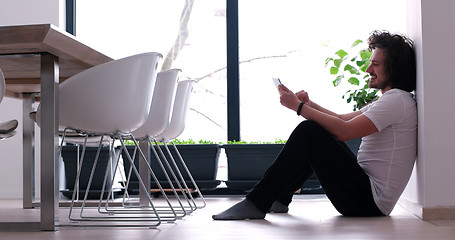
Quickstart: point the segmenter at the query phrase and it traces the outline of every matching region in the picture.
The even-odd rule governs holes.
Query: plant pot
[[[225,182],[228,188],[235,190],[240,190],[247,191],[251,190],[256,183],[260,180],[267,169],[274,161],[284,146],[284,144],[226,144],[221,147],[225,149],[225,151],[227,158],[228,180]]]
[[[78,147],[74,145],[69,145],[67,146],[63,146],[62,151],[62,156],[64,164],[65,176],[66,183],[65,190],[60,191],[66,197],[71,198],[73,193],[77,172],[78,152],[77,154]],[[109,163],[109,147],[103,147],[100,151],[99,157],[90,188],[88,196],[89,199],[99,199],[103,185],[106,168]],[[79,197],[83,198],[86,190],[98,147],[87,147],[84,158],[79,181]],[[111,182],[107,180],[104,193],[106,195],[112,186]],[[108,179],[112,179],[112,173],[110,169],[108,172]],[[82,153],[82,146],[79,149],[79,157]]]
[[[192,176],[200,190],[208,190],[215,189],[222,181],[216,180],[220,150],[220,144],[185,144],[183,145],[176,145],[177,148]],[[150,165],[162,187],[165,188],[169,188],[170,186],[163,171],[156,158],[152,150],[151,151],[151,160]],[[184,179],[189,188],[194,188],[190,180],[189,176],[186,172],[179,158],[172,145],[167,145]],[[138,192],[138,178],[132,174],[132,177],[128,189],[129,194],[134,194]],[[160,145],[160,149],[164,153],[170,164],[174,173],[178,176],[173,164],[164,145]],[[121,153],[124,160],[124,165],[125,173],[128,173],[130,167],[130,163],[127,159],[124,152]],[[169,171],[164,163],[163,163],[175,188],[178,187]],[[128,151],[132,157],[134,146],[127,146]],[[138,165],[138,154],[137,153],[134,160],[136,168]],[[151,188],[157,188],[157,184],[152,181]],[[160,158],[162,158],[157,148],[155,148]]]
[[[234,190],[250,191],[254,186],[260,180],[267,169],[274,161],[284,146],[284,144],[226,144],[221,147],[225,149],[228,163],[228,179],[226,182],[227,187]],[[319,194],[324,192],[316,176],[313,173],[302,186],[300,192],[308,194]],[[347,145],[356,156],[360,145],[361,139],[354,139],[346,142]]]

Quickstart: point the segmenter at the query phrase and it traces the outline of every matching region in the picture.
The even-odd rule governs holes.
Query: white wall
[[[455,87],[455,81],[453,73],[455,50],[452,45],[455,40],[455,30],[453,26],[455,22],[455,2],[451,0],[408,0],[409,8],[409,34],[416,42],[418,75],[417,84],[417,99],[419,115],[419,132],[418,157],[415,172],[403,197],[425,208],[440,207],[455,207],[455,189],[453,185],[455,181],[455,163],[454,159],[455,153],[455,143],[454,139],[455,133],[455,111],[452,94]]]
[[[60,11],[64,9],[64,0],[42,0],[38,1],[32,0],[0,0],[0,25],[15,25],[28,24],[51,23],[56,26],[60,26],[64,27],[64,11]]]
[[[0,142],[0,175],[0,198],[22,198],[22,101],[17,99],[8,98],[4,98],[0,106],[0,121],[4,121],[12,119],[17,119],[19,123],[17,134],[12,138],[7,139]],[[64,0],[13,0],[0,0],[0,26],[11,25],[50,23],[56,26],[64,26]],[[39,166],[39,148],[35,153],[37,162],[36,165]],[[39,145],[38,139],[40,135],[36,134],[35,142]],[[39,192],[39,182],[37,182],[37,196]]]

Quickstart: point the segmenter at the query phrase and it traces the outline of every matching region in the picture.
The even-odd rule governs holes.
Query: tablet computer
[[[280,84],[281,86],[281,82],[279,78],[272,78],[273,81],[277,89],[279,86]]]

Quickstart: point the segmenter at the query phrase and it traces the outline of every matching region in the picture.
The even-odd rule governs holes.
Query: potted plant
[[[367,49],[362,40],[355,40],[349,50],[340,49],[331,56],[327,57],[325,61],[325,66],[329,68],[330,74],[336,76],[332,82],[335,87],[339,86],[341,82],[345,79],[353,88],[347,91],[342,98],[346,99],[347,103],[355,102],[354,107],[354,111],[359,109],[365,105],[377,99],[379,93],[377,89],[370,89],[368,85],[370,77],[366,70],[370,64],[370,59],[372,52]]]
[[[209,141],[205,141],[201,140],[197,142],[191,139],[186,141],[176,139],[173,142],[184,161],[197,185],[200,190],[214,190],[222,181],[216,180],[220,150],[220,144]],[[184,169],[179,157],[172,144],[168,144],[169,152],[167,150],[163,144],[159,144],[159,147],[172,167],[173,171],[176,172],[173,164],[170,158],[169,153],[170,152],[189,188],[194,187],[191,182],[189,176]],[[160,183],[163,188],[169,188],[170,186],[164,173],[157,160],[155,155],[151,149],[149,158],[151,167]],[[138,192],[138,180],[133,173],[128,189],[129,193],[134,194]],[[125,173],[128,173],[130,168],[130,162],[126,161],[126,156],[122,153]],[[126,147],[131,156],[133,156],[134,150],[134,146],[130,145]],[[138,167],[139,156],[137,152],[134,159],[135,166]],[[167,173],[172,181],[174,180],[168,169],[166,168]],[[162,157],[155,144],[154,147],[160,158]],[[157,184],[152,181],[151,188],[157,188]],[[173,184],[175,188],[178,185]]]
[[[347,79],[347,81],[353,88],[347,91],[342,98],[345,99],[347,103],[355,102],[353,109],[355,111],[360,109],[369,103],[378,99],[379,95],[379,91],[376,89],[370,89],[368,85],[370,80],[370,77],[366,70],[370,64],[370,58],[372,54],[362,40],[355,40],[352,44],[350,49],[346,51],[342,49],[337,51],[332,55],[325,59],[325,66],[330,68],[330,74],[337,76],[332,82],[335,88],[344,80],[342,79]],[[356,156],[361,142],[361,139],[353,139],[346,142],[347,145]]]

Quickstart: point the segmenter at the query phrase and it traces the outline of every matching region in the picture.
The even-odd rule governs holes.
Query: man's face
[[[385,67],[385,60],[386,58],[384,50],[380,48],[376,48],[373,52],[370,60],[371,60],[370,66],[366,69],[366,72],[370,74],[371,79],[370,77],[369,87],[379,89],[383,92],[387,91],[387,90],[391,89]]]

